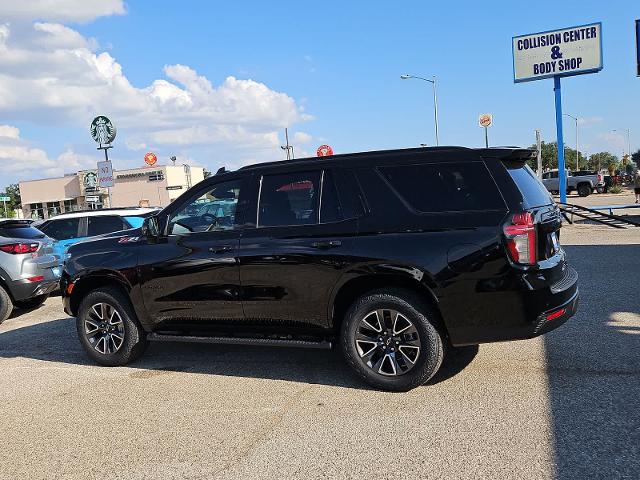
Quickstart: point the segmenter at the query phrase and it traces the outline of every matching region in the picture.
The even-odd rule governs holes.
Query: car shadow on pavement
[[[570,262],[579,272],[580,304],[578,314],[564,325],[544,337],[546,354],[552,430],[555,441],[555,470],[557,479],[608,478],[640,478],[640,291],[640,245],[599,245],[595,246],[565,246]]]
[[[186,372],[204,374],[272,379],[363,389],[369,388],[350,371],[337,350],[315,350],[292,348],[182,343],[152,342],[142,357],[128,366],[135,369]],[[77,339],[74,318],[62,318],[26,326],[0,333],[0,358],[14,358],[18,357],[80,365],[92,365]],[[467,347],[448,357],[437,374],[428,384],[443,382],[462,371],[473,359],[478,351],[477,347]]]

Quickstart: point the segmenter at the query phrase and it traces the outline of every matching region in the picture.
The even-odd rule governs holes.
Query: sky
[[[534,129],[540,129],[544,141],[556,141],[553,79],[514,84],[511,45],[512,36],[602,21],[604,68],[600,73],[565,78],[562,82],[564,111],[580,118],[580,150],[589,154],[606,150],[620,156],[627,147],[626,129],[630,129],[631,151],[640,148],[639,79],[636,75],[635,19],[640,17],[640,3],[636,1],[598,1],[476,2],[374,1],[270,2],[71,0],[35,0],[0,3],[0,188],[20,180],[51,177],[94,167],[103,157],[89,133],[90,121],[97,115],[108,115],[118,130],[110,156],[115,169],[143,166],[144,154],[154,151],[163,165],[175,154],[179,162],[205,166],[210,170],[284,158],[284,130],[287,126],[296,157],[315,155],[318,146],[327,143],[338,153],[435,144],[432,85],[418,80],[400,80],[401,73],[438,78],[440,145],[484,146],[484,132],[478,125],[479,113],[493,113],[494,123],[489,130],[489,144],[530,146],[535,140]],[[566,145],[575,148],[575,123],[567,117],[564,123]]]

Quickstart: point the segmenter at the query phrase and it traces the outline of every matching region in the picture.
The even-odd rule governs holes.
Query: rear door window
[[[87,236],[91,237],[119,231],[129,227],[125,226],[122,220],[119,216],[94,216],[92,217],[88,217]]]
[[[319,219],[319,211],[320,171],[311,171],[272,175],[264,175],[261,181],[258,212],[258,227],[318,224]]]
[[[418,212],[425,213],[466,211],[506,210],[505,205],[497,186],[483,162],[465,162],[455,163],[444,162],[440,163],[385,166],[379,167],[378,171],[409,207]]]
[[[524,207],[528,209],[553,203],[553,199],[546,188],[528,165],[516,162],[514,163],[505,163],[508,173],[517,186],[523,197]]]
[[[73,218],[59,219],[49,221],[46,225],[44,225],[41,229],[46,235],[56,240],[65,240],[78,237],[78,230],[80,219],[78,216]]]

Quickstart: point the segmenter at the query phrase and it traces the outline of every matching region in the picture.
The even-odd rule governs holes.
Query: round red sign
[[[317,155],[318,157],[329,156],[333,155],[333,151],[331,146],[327,145],[321,145],[317,150]]]
[[[144,160],[147,165],[152,166],[157,162],[157,157],[154,153],[150,152],[144,156]]]

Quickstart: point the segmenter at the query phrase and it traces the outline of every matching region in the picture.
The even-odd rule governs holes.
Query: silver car
[[[58,285],[61,269],[62,259],[53,253],[53,241],[31,225],[31,220],[0,219],[0,324],[11,315],[14,308],[34,308],[43,303],[49,295]]]

